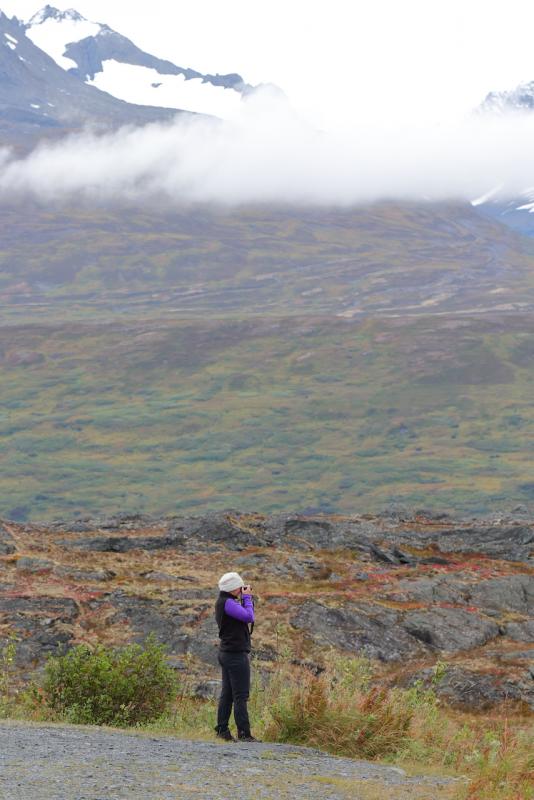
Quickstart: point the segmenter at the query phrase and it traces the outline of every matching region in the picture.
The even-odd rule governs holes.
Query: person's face
[[[232,595],[236,597],[240,596],[242,589],[241,587],[238,588],[230,592]]]

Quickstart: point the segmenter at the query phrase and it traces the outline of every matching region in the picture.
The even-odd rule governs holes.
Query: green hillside
[[[0,439],[2,446],[2,471],[0,477],[0,516],[39,519],[130,509],[158,513],[232,507],[263,510],[316,508],[329,511],[379,510],[394,500],[417,507],[484,513],[534,500],[533,448],[534,436],[533,389],[534,321],[530,315],[495,313],[471,318],[461,315],[351,320],[327,317],[176,321],[149,320],[107,324],[67,323],[8,325],[2,329]]]
[[[202,508],[305,509],[378,511],[393,500],[412,506],[481,513],[534,500],[532,383],[534,348],[534,243],[461,205],[382,204],[362,209],[162,209],[56,208],[4,206],[0,219],[0,515],[22,520],[130,510],[164,513]]]

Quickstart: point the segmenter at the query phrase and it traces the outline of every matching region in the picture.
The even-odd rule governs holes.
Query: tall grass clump
[[[311,745],[340,755],[382,760],[412,769],[463,776],[453,796],[459,800],[534,800],[534,727],[531,720],[517,716],[512,723],[498,717],[462,714],[440,703],[433,685],[426,690],[420,683],[407,689],[374,685],[372,665],[367,660],[333,656],[327,662],[325,671],[318,676],[288,663],[278,668],[263,694],[263,731],[269,740]],[[435,685],[439,682],[447,666],[437,663],[435,671]]]
[[[120,649],[110,648],[99,645],[93,649],[85,645],[76,646],[63,655],[51,657],[47,662],[41,687],[33,696],[57,718],[80,724],[103,724],[115,726],[125,726],[146,723],[159,717],[168,707],[176,692],[176,680],[172,668],[167,664],[164,648],[156,642],[154,638],[149,637],[144,646],[133,644]]]
[[[471,753],[472,766],[469,785],[461,795],[461,800],[534,800],[534,726],[531,724],[529,729],[514,731],[510,729],[509,723],[505,720],[499,733],[491,732],[483,736]]]
[[[329,665],[325,672],[317,676],[303,671],[298,675],[289,668],[275,676],[269,692],[271,699],[268,709],[269,720],[266,725],[266,737],[276,741],[300,743],[323,748],[339,754],[369,758],[383,757],[396,752],[400,749],[409,733],[414,711],[412,704],[406,703],[403,691],[381,687],[369,687],[367,667],[364,661],[339,659]]]

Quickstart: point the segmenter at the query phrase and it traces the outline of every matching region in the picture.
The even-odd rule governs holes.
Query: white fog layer
[[[5,198],[27,194],[47,201],[81,197],[100,201],[145,200],[157,196],[176,203],[201,201],[234,204],[254,202],[278,202],[346,205],[388,198],[476,200],[499,186],[499,195],[514,196],[534,186],[534,116],[518,115],[498,119],[478,114],[459,124],[428,127],[411,127],[391,121],[386,125],[363,121],[349,129],[332,126],[328,132],[320,132],[294,114],[284,99],[264,90],[243,102],[230,119],[223,122],[198,118],[178,118],[173,124],[160,124],[106,134],[79,133],[52,145],[43,145],[21,160],[5,149],[0,152],[0,193]]]

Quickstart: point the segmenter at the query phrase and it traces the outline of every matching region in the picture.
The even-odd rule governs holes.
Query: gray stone
[[[113,623],[127,623],[134,633],[133,640],[143,642],[149,634],[154,634],[158,641],[166,645],[171,654],[182,654],[186,652],[189,638],[182,630],[182,626],[190,620],[179,608],[163,601],[130,595],[117,590],[101,600],[96,601],[91,605],[96,608],[103,603],[110,603],[117,609],[115,614],[109,621]]]
[[[68,598],[38,597],[16,597],[12,598],[0,597],[0,623],[6,625],[16,638],[16,664],[23,669],[36,666],[49,654],[55,654],[69,645],[73,638],[72,632],[66,628],[66,624],[71,624],[77,619],[79,612],[76,603]]]
[[[187,652],[194,656],[203,662],[213,667],[218,666],[218,649],[219,641],[217,625],[214,618],[214,614],[209,614],[200,624],[195,627],[188,640]]]
[[[526,614],[534,614],[534,575],[516,574],[483,581],[469,587],[470,603],[481,608],[493,608],[506,611],[516,611]]]
[[[348,603],[339,608],[330,608],[316,601],[306,601],[298,610],[291,620],[293,626],[304,631],[318,644],[329,645],[360,654],[367,657],[387,662],[423,656],[427,647],[401,627],[399,613],[370,603]]]
[[[437,695],[452,705],[463,709],[468,708],[479,711],[488,710],[507,701],[517,702],[522,701],[534,709],[534,686],[530,680],[526,683],[520,680],[513,681],[491,673],[483,673],[458,666],[449,666],[439,681],[435,683],[435,675],[433,670],[424,670],[412,677],[412,683],[422,681],[425,686],[433,688]]]
[[[146,572],[140,573],[140,577],[146,580],[156,582],[175,582],[179,581],[190,582],[194,582],[197,580],[192,576],[177,576],[167,573],[159,571],[153,571],[151,570]]]
[[[81,538],[74,540],[57,540],[56,544],[68,549],[74,549],[95,552],[107,552],[124,553],[139,549],[146,550],[156,550],[176,547],[178,544],[175,538],[171,536],[163,535],[161,536],[111,536],[103,537]]]
[[[477,614],[458,608],[434,608],[429,610],[407,612],[402,623],[405,630],[428,646],[442,651],[453,652],[468,650],[482,645],[499,635],[499,626],[491,620],[486,619]]]
[[[222,680],[207,680],[200,683],[195,687],[193,692],[196,697],[206,700],[218,699],[220,695],[222,686]]]
[[[512,640],[529,643],[534,643],[534,618],[523,622],[510,622],[505,625],[505,635]]]
[[[22,572],[34,573],[49,572],[53,570],[55,565],[54,562],[48,560],[29,557],[22,557],[17,560],[16,567],[17,571]]]
[[[83,570],[72,567],[56,566],[54,569],[54,574],[77,581],[84,582],[86,581],[91,582],[102,582],[112,580],[117,574],[111,570],[104,569],[90,570]]]
[[[402,579],[396,583],[396,593],[404,594],[407,598],[424,602],[429,604],[443,602],[457,604],[465,604],[469,597],[470,587],[468,583],[460,580],[458,575],[453,578],[446,576],[437,576],[435,577],[424,577],[413,580],[407,579]]]

